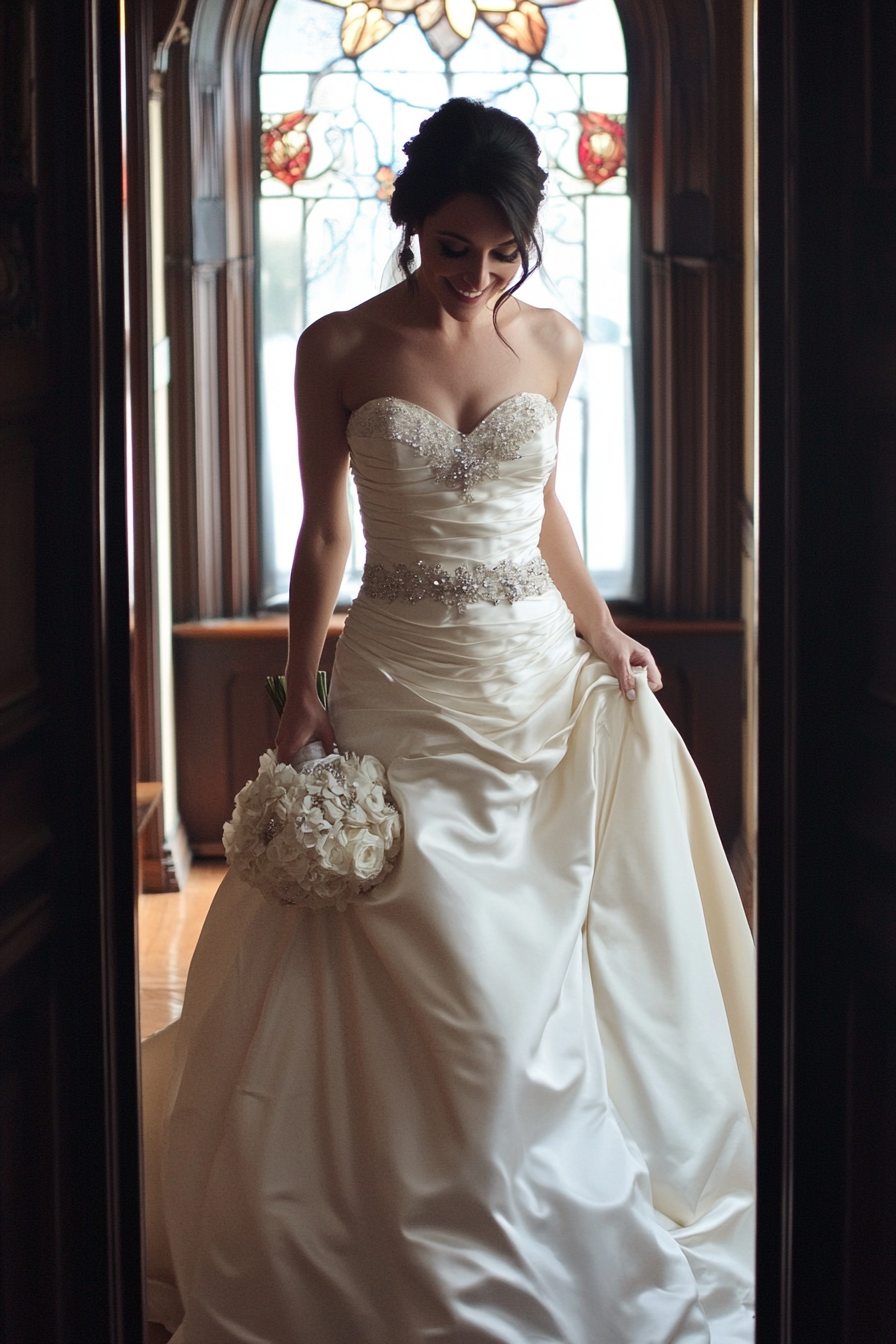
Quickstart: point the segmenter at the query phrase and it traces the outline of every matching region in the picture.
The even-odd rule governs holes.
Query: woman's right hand
[[[329,718],[315,692],[305,695],[288,695],[275,742],[279,761],[289,764],[295,755],[312,740],[320,740],[327,755],[335,750],[335,738]]]

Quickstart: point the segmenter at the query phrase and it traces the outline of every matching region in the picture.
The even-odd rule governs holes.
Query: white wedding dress
[[[348,433],[368,545],[368,570],[338,647],[330,709],[340,747],[380,758],[404,820],[404,847],[392,876],[345,912],[276,908],[229,874],[212,906],[193,961],[181,1020],[145,1044],[146,1181],[150,1317],[166,1321],[178,1344],[738,1344],[752,1340],[752,942],[701,783],[680,739],[641,675],[634,703],[582,641],[537,552],[545,482],[555,461],[555,410],[543,397],[525,393],[505,401],[466,438],[418,406],[379,398],[352,415]]]

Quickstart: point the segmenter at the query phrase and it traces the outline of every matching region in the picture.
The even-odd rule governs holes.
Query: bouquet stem
[[[265,683],[266,689],[277,711],[278,716],[282,717],[287,698],[286,679],[282,673],[275,676],[268,676]],[[328,709],[328,677],[326,671],[318,671],[316,677],[316,688],[318,696],[324,709]]]

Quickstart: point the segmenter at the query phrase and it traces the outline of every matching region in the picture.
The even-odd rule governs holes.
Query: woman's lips
[[[466,291],[461,289],[455,284],[446,278],[446,282],[452,290],[455,295],[464,303],[472,304],[476,303],[487,293],[487,289],[476,291]]]

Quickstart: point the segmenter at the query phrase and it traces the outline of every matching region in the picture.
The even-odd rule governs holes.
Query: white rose
[[[333,824],[341,822],[345,814],[345,808],[339,801],[328,798],[322,799],[322,809],[326,818]]]
[[[328,869],[343,876],[349,874],[351,870],[351,859],[346,845],[341,842],[339,833],[331,832],[317,845],[317,851],[324,866]]]
[[[378,787],[365,799],[365,807],[368,814],[378,825],[384,824],[389,819],[396,815],[394,806],[387,798],[383,790]]]
[[[359,773],[372,785],[385,783],[385,774],[381,764],[374,756],[366,755],[360,758],[353,756],[352,761]]]
[[[401,846],[401,819],[398,812],[394,811],[385,819],[380,828],[380,832],[383,837],[387,855],[390,859],[397,854]]]
[[[345,814],[346,823],[355,828],[366,828],[368,824],[368,814],[364,807],[360,801],[355,801],[347,810]]]
[[[385,859],[385,850],[382,838],[368,831],[362,831],[356,839],[352,853],[352,866],[356,877],[363,883],[374,883],[381,874]]]

